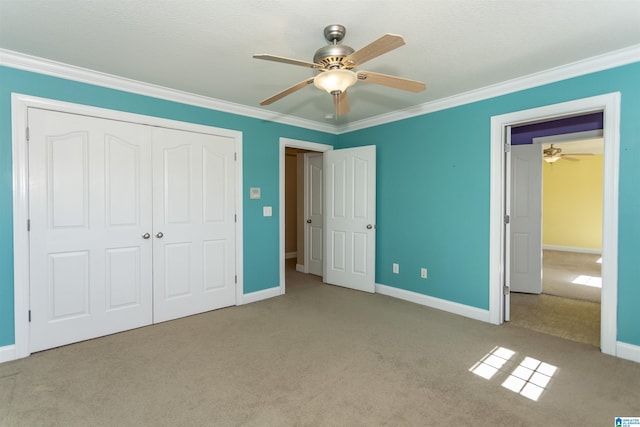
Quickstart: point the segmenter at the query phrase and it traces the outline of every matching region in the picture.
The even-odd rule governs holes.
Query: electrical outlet
[[[420,277],[424,279],[428,278],[427,277],[427,268],[421,268]]]
[[[399,265],[400,264],[394,263],[392,265],[392,270],[394,274],[399,274]]]

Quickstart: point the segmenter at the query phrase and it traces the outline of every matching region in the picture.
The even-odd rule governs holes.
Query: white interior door
[[[160,322],[235,304],[235,140],[229,137],[159,128],[153,128],[154,152],[154,228],[153,232],[154,250],[154,322]]]
[[[305,263],[308,267],[308,272],[315,275],[322,276],[323,272],[323,178],[323,157],[322,153],[304,153],[305,165]]]
[[[30,352],[37,351],[150,324],[152,319],[151,273],[152,241],[142,236],[151,232],[151,148],[149,127],[127,123],[30,108],[27,113],[30,132],[29,150],[30,262]]]
[[[538,294],[542,293],[542,240],[541,236],[542,210],[541,186],[542,182],[542,146],[539,144],[513,145],[511,151],[511,188],[510,231],[510,287],[512,292],[520,292]]]
[[[369,292],[375,292],[375,231],[376,159],[375,145],[324,152],[325,200],[325,209],[324,213],[325,223],[325,263],[324,282]]]

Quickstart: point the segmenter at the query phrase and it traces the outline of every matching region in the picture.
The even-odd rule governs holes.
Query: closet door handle
[[[142,236],[143,239],[149,239],[150,237],[150,233],[146,232],[148,233],[144,233]]]
[[[162,232],[158,232],[155,236],[160,239],[161,238],[164,236]]]

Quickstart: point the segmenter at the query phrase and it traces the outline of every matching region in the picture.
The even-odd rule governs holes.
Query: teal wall
[[[13,273],[10,93],[13,92],[243,131],[244,145],[244,278],[245,294],[279,285],[278,171],[279,137],[286,137],[346,147],[375,144],[377,148],[377,282],[383,284],[483,309],[489,308],[489,254],[490,120],[491,116],[617,91],[622,93],[620,154],[618,291],[618,340],[640,346],[640,333],[635,312],[640,302],[640,211],[640,126],[640,62],[523,91],[338,136],[180,104],[6,68],[0,67],[0,216],[0,346],[13,344]],[[248,198],[248,187],[262,187],[262,200],[258,203]],[[262,205],[273,205],[274,217],[262,217]],[[419,267],[429,268],[429,279],[419,279]],[[390,274],[393,261],[401,264],[400,275]]]
[[[283,137],[318,142],[332,145],[336,139],[334,135],[177,103],[13,69],[0,66],[0,347],[14,344],[13,256],[12,179],[11,92],[75,103],[241,131],[243,135],[243,160],[244,272],[244,292],[248,293],[279,286],[279,138]],[[259,201],[249,199],[248,191],[249,187],[261,187],[261,197]],[[273,207],[273,217],[262,217],[262,208],[265,204]]]
[[[618,340],[640,346],[637,312],[640,302],[640,235],[640,133],[640,62],[630,65],[592,74],[375,127],[339,135],[337,148],[374,144],[377,148],[377,240],[376,279],[379,283],[483,309],[489,309],[490,122],[492,116],[613,92],[621,92],[620,178],[619,183],[618,326]],[[429,278],[425,280],[419,278],[419,267],[427,267]],[[391,264],[400,263],[400,275],[392,274]]]

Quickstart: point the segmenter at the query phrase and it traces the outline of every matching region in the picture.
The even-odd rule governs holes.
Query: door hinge
[[[30,132],[29,127],[26,127],[26,141],[29,142],[30,138]]]
[[[234,214],[234,222],[237,223],[237,214]]]
[[[505,144],[504,147],[504,152],[507,153],[511,151],[511,144]]]
[[[235,275],[235,279],[233,280],[235,280],[235,284],[237,284],[238,279],[237,275]]]
[[[510,222],[510,215],[505,215],[504,218],[504,222],[505,224],[509,224]]]
[[[29,310],[28,313],[28,321],[31,322],[31,310]]]
[[[234,152],[234,161],[237,161],[237,154],[238,153]]]
[[[27,219],[27,230],[29,233],[30,229],[30,219]]]
[[[510,287],[508,285],[504,285],[503,288],[503,293],[505,296],[510,294]]]

